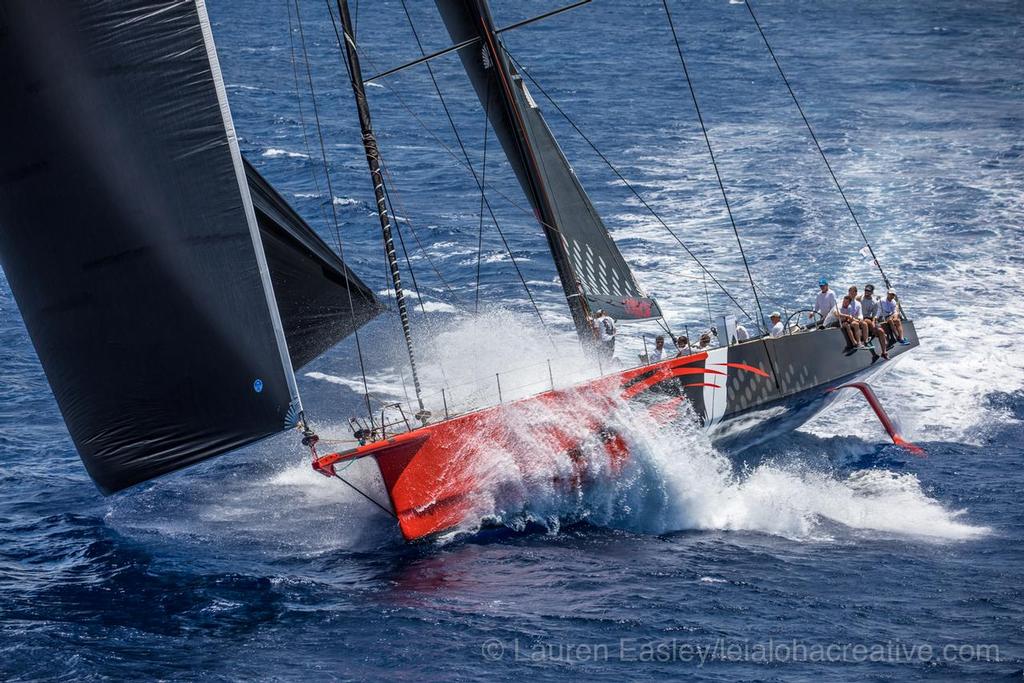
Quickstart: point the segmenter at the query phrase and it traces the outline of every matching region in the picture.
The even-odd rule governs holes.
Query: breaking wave
[[[983,536],[989,530],[961,521],[962,511],[948,510],[926,493],[915,475],[873,468],[845,472],[832,468],[813,467],[797,456],[783,463],[764,463],[746,470],[715,449],[695,424],[662,426],[649,417],[643,405],[619,403],[610,417],[583,398],[553,411],[505,410],[506,430],[526,435],[538,424],[551,424],[582,439],[584,461],[576,475],[572,458],[543,439],[533,440],[526,437],[512,450],[484,443],[474,448],[480,485],[477,503],[480,521],[520,529],[533,522],[555,533],[564,523],[584,521],[597,526],[654,534],[686,530],[728,530],[761,532],[795,539],[830,540],[838,536],[863,533],[960,540]],[[600,438],[594,436],[589,426],[597,419],[621,436],[631,452],[621,471],[617,471]],[[577,486],[565,486],[575,476],[583,481]]]

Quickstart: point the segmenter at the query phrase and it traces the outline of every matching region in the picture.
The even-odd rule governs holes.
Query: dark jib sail
[[[203,1],[57,0],[45,2],[6,2],[0,10],[0,85],[0,259],[72,438],[92,478],[109,493],[264,438],[295,424],[301,405],[232,123]]]
[[[456,43],[477,38],[477,42],[459,50],[460,57],[477,94],[488,112],[491,123],[507,157],[534,209],[547,228],[546,232],[571,308],[581,292],[590,312],[603,307],[612,317],[623,319],[648,319],[662,316],[657,303],[642,291],[551,132],[522,78],[515,70],[496,35],[486,3],[476,0],[435,0],[451,38]]]
[[[379,301],[372,291],[350,270],[338,256],[288,204],[272,186],[246,160],[245,170],[292,364],[295,369],[301,368],[375,316],[381,309]]]

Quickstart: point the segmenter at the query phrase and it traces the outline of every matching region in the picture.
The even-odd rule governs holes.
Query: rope
[[[356,43],[350,33],[351,21],[347,3],[342,0],[337,0],[338,17],[343,24],[344,41],[339,31],[337,20],[331,8],[330,0],[326,1],[341,58],[345,64],[358,110],[366,157],[376,196],[376,208],[381,227],[385,253],[389,261],[390,273],[393,284],[414,386],[421,413],[424,411],[409,318],[401,282],[401,276],[392,235],[392,223],[389,212],[390,204],[382,189],[385,183],[381,169],[381,157],[376,138],[371,128],[369,109],[360,67]]]
[[[385,191],[393,214],[396,218],[396,223],[399,215],[403,216],[406,224],[416,243],[419,250],[441,283],[447,294],[448,302],[455,306],[461,307],[450,283],[445,279],[419,237],[412,222],[409,218],[409,213],[405,210],[400,191],[391,174],[388,167],[382,160],[381,165],[382,172],[386,179]],[[391,199],[394,194],[394,200]]]
[[[771,354],[764,337],[765,329],[765,318],[761,305],[757,287],[753,278],[745,253],[736,222],[732,213],[724,183],[721,176],[706,127],[700,109],[699,104],[692,81],[690,77],[679,39],[672,19],[667,0],[662,0],[672,35],[682,66],[688,87],[717,180],[750,284],[760,319],[756,323],[777,390],[782,391],[777,372]]]
[[[299,30],[300,40],[315,121],[333,221],[332,221],[340,259],[345,263],[344,250],[336,208],[334,202],[333,186],[331,181],[329,167],[313,82],[299,6],[299,0],[294,0],[296,22]],[[305,121],[298,90],[298,70],[295,57],[292,22],[291,5],[288,4],[290,48],[300,119],[307,156],[311,159]],[[364,392],[366,408],[372,423],[373,415],[370,402],[367,378],[358,327],[353,331]],[[350,315],[355,321],[355,313],[350,281],[347,273],[345,273],[345,285]],[[311,167],[318,195],[320,193],[319,184]]]
[[[394,519],[398,519],[397,515],[390,509],[386,507],[369,495],[335,472],[333,476],[334,476],[348,486],[362,497],[369,501],[388,515]]]
[[[874,252],[873,248],[869,241],[845,192],[824,151],[802,106],[799,101],[772,48],[749,0],[745,4],[780,75],[810,135],[819,154],[824,162],[829,173],[870,254],[887,288],[891,288],[891,284]]]
[[[668,225],[654,209],[598,147],[581,129],[575,122],[506,48],[506,53],[518,69],[538,90],[612,171],[616,176],[642,204],[647,210],[679,244],[687,254],[702,270],[705,276],[710,276],[715,283],[740,311],[750,319],[753,319],[731,294],[681,239]]]
[[[524,276],[501,229],[493,210],[484,192],[484,182],[479,178],[443,95],[433,71],[432,67],[429,62],[425,64],[432,83],[460,149],[466,161],[466,166],[470,171],[481,193],[482,201],[486,206],[492,221],[501,238],[507,252],[532,306],[550,342],[554,347],[554,342],[551,338],[549,330]],[[410,26],[416,44],[422,55],[426,54],[405,0],[401,0],[402,7]],[[400,96],[395,95],[407,110],[408,108]],[[416,117],[423,127],[429,131],[420,119]],[[455,156],[448,146],[441,144]],[[528,211],[530,215],[535,217],[534,212]],[[388,91],[395,92],[389,86]]]
[[[702,132],[728,215],[751,286],[760,320],[756,322],[759,329],[763,329],[764,317],[757,291],[745,253],[735,220],[733,216],[727,194],[700,109],[698,100],[691,80],[678,36],[672,19],[667,0],[662,0],[670,28],[681,63]]]
[[[402,222],[399,218],[399,214],[395,211],[388,185],[392,182],[390,174],[387,172],[386,167],[382,163],[382,170],[388,181],[384,186],[384,190],[385,196],[390,208],[391,213],[394,218],[395,231],[398,235],[399,241],[407,267],[411,277],[412,282],[421,311],[424,316],[427,316],[427,312],[411,261],[406,248],[401,227]],[[438,360],[437,365],[441,372],[444,383],[448,381],[446,371],[442,362]],[[408,226],[412,232],[412,224],[405,219]]]

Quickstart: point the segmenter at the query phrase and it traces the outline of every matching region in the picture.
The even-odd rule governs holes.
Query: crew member
[[[880,316],[884,328],[891,332],[895,340],[904,346],[911,343],[905,338],[901,319],[899,313],[899,306],[896,291],[892,288],[888,289],[886,299],[879,302]]]
[[[865,348],[863,342],[861,321],[857,314],[859,310],[858,302],[848,294],[843,297],[842,303],[839,309],[839,318],[841,327],[848,340],[848,348]]]
[[[781,314],[777,311],[773,311],[770,315],[771,327],[769,333],[771,337],[776,338],[781,337],[784,332],[784,326],[781,320]]]
[[[677,338],[675,342],[677,349],[677,358],[691,354],[692,350],[687,336],[682,335]]]
[[[655,346],[649,355],[649,362],[654,363],[661,361],[667,357],[667,353],[664,346],[665,340],[663,335],[658,335],[655,339]]]
[[[869,333],[878,339],[881,349],[881,357],[888,360],[888,335],[879,322],[880,314],[880,302],[873,297],[874,287],[872,284],[867,284],[860,302],[864,320],[867,324]]]
[[[819,286],[820,290],[816,298],[814,308],[809,316],[812,320],[817,313],[821,318],[821,323],[822,327],[834,327],[839,325],[837,298],[834,292],[829,289],[829,284],[827,279],[823,277],[819,280]]]
[[[858,288],[855,286],[850,286],[848,291],[851,301],[851,307],[853,314],[861,328],[861,339],[865,347],[870,345],[870,340],[869,325],[864,319],[860,296],[858,296]]]
[[[614,355],[616,328],[615,322],[611,317],[607,315],[603,309],[599,308],[593,321],[595,332],[602,355],[610,360]]]

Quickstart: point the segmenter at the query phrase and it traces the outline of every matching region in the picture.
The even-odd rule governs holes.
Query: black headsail
[[[245,170],[266,257],[292,363],[295,369],[301,368],[379,313],[382,307],[376,296],[346,265],[340,258],[288,204],[272,186],[246,160]]]
[[[507,157],[543,226],[580,336],[585,339],[592,337],[588,316],[600,307],[619,319],[645,319],[662,316],[657,303],[642,291],[552,134],[521,76],[517,74],[497,35],[486,0],[435,0],[451,39],[456,43],[476,38],[480,40],[459,50],[460,58],[479,97],[490,115],[490,119]]]
[[[115,491],[261,439],[296,424],[301,406],[261,236],[233,126],[203,1],[106,0],[4,3],[0,15],[0,176],[0,259],[73,440],[91,476],[105,493]],[[268,250],[285,255],[288,250],[275,245]]]

